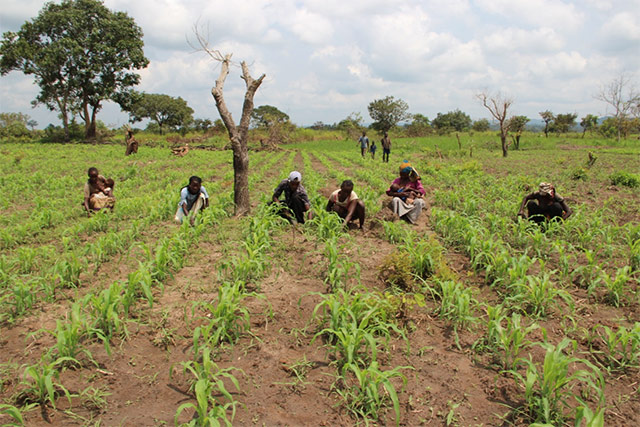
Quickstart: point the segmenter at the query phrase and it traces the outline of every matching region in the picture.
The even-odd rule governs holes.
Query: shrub
[[[620,185],[632,188],[640,187],[640,176],[625,171],[621,171],[615,173],[610,176],[611,184],[616,186]]]

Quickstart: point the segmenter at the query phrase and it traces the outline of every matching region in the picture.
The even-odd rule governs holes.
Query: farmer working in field
[[[567,219],[573,213],[566,203],[563,198],[556,194],[554,186],[550,183],[542,182],[539,186],[539,190],[529,194],[524,197],[519,210],[518,216],[526,218],[539,224],[543,222],[556,218]],[[525,215],[525,207],[528,209]]]
[[[83,205],[89,216],[94,212],[98,211],[105,208],[113,209],[115,202],[115,198],[113,195],[114,180],[110,179],[106,179],[104,176],[100,175],[98,169],[94,167],[88,168],[88,180],[85,184],[84,189],[84,200]]]
[[[346,180],[341,183],[340,189],[335,190],[329,197],[328,203],[326,209],[329,212],[336,212],[340,217],[344,219],[344,225],[347,226],[349,222],[358,219],[359,221],[359,229],[362,230],[365,219],[365,208],[364,204],[353,190],[354,185],[351,180]]]
[[[126,132],[125,140],[126,144],[126,150],[125,155],[128,156],[128,155],[137,153],[138,149],[138,143],[136,139],[134,138],[132,129],[128,128]]]
[[[183,222],[185,217],[189,217],[189,221],[192,226],[194,225],[196,216],[199,211],[209,206],[209,196],[204,186],[202,186],[202,179],[197,176],[191,176],[189,179],[189,184],[181,189],[180,196],[180,200],[178,205],[178,209],[175,215],[175,221],[180,224]]]
[[[363,131],[361,136],[358,141],[360,145],[361,151],[361,155],[364,159],[366,153],[369,146],[369,140],[367,136],[365,131]]]
[[[281,204],[280,215],[288,220],[292,223],[291,212],[298,223],[305,223],[304,213],[308,211],[308,219],[311,219],[312,215],[310,209],[310,202],[307,193],[301,183],[301,174],[297,171],[292,171],[287,179],[281,181],[274,191],[272,198],[272,203]],[[285,199],[282,201],[278,198],[284,193]]]
[[[412,224],[415,224],[422,210],[425,206],[425,202],[423,198],[426,193],[418,173],[406,159],[399,167],[399,177],[394,180],[389,188],[385,193],[392,198],[391,205],[394,214]]]

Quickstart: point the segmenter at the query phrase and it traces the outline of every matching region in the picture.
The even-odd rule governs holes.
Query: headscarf
[[[420,177],[418,171],[413,167],[412,166],[409,161],[405,159],[400,165],[399,169],[399,173],[404,173],[408,174],[409,178],[412,182],[414,182],[420,179]]]
[[[554,186],[550,183],[546,182],[541,182],[539,186],[539,192],[543,195],[548,195],[552,197],[555,195],[555,190]]]

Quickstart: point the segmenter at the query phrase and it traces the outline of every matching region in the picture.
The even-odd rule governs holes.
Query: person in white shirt
[[[181,189],[180,198],[177,211],[174,220],[181,225],[185,217],[189,217],[190,225],[194,225],[196,214],[202,209],[204,209],[209,206],[209,196],[204,186],[202,186],[202,181],[200,177],[196,176],[191,176],[189,179],[189,184]]]

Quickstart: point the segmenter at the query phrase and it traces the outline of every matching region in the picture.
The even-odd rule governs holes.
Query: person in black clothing
[[[281,204],[283,209],[280,210],[280,215],[292,222],[291,212],[297,222],[303,224],[305,221],[305,212],[308,212],[308,219],[311,219],[310,202],[307,193],[301,183],[301,174],[297,171],[292,171],[287,179],[281,181],[274,191],[272,198],[272,202]],[[284,192],[285,200],[279,199]]]
[[[573,212],[566,203],[563,198],[556,194],[554,186],[551,183],[541,182],[538,191],[529,194],[524,197],[519,210],[518,216],[526,218],[539,224],[556,218],[567,219]],[[525,206],[528,209],[525,216]]]

